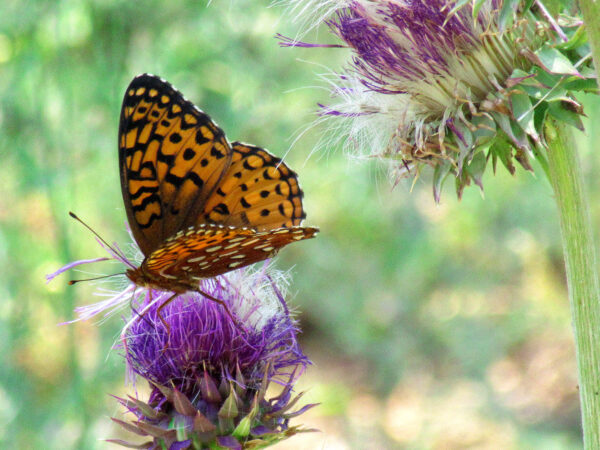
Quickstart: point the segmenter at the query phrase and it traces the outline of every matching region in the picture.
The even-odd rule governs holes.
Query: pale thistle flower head
[[[419,175],[425,166],[433,167],[434,196],[438,201],[442,183],[450,174],[455,177],[458,196],[471,181],[482,188],[481,177],[489,161],[496,167],[498,160],[513,174],[515,170],[514,160],[528,170],[532,170],[530,159],[537,158],[545,169],[543,125],[546,117],[550,115],[580,128],[581,107],[573,95],[575,91],[596,90],[590,65],[589,49],[582,35],[582,22],[565,16],[555,21],[540,1],[524,2],[493,0],[468,2],[445,0],[339,0],[312,1],[309,9],[302,0],[290,0],[291,13],[307,15],[300,22],[310,29],[320,19],[339,40],[341,44],[324,45],[280,37],[282,46],[327,47],[342,47],[351,51],[350,60],[343,71],[324,76],[331,88],[331,100],[320,106],[319,114],[343,140],[346,147],[362,155],[377,156],[387,161],[394,175]]]

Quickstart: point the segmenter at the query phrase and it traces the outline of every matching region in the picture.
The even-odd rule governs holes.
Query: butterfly
[[[299,226],[306,215],[302,203],[303,193],[299,186],[297,175],[283,161],[262,148],[239,142],[229,143],[224,133],[208,115],[200,110],[164,79],[143,73],[132,80],[124,95],[119,124],[119,162],[122,193],[131,232],[145,258],[140,266],[126,270],[126,276],[137,285],[181,294],[191,290],[199,291],[199,283],[202,279],[219,275],[272,257],[283,247],[293,242],[314,237],[319,228]]]

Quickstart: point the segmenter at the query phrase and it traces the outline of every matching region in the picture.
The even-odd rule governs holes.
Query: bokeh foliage
[[[438,207],[433,203],[428,180],[392,186],[374,160],[356,164],[332,147],[310,155],[323,129],[311,128],[292,146],[293,140],[312,120],[316,103],[324,100],[316,74],[341,65],[347,54],[315,49],[280,49],[273,35],[277,32],[293,37],[297,28],[282,16],[283,8],[248,0],[203,2],[179,1],[6,1],[0,5],[0,212],[0,397],[0,446],[4,448],[106,448],[101,438],[120,437],[108,418],[122,413],[111,395],[133,394],[134,388],[124,386],[124,365],[118,351],[110,351],[122,322],[116,315],[102,323],[57,324],[73,319],[73,306],[96,301],[92,284],[66,287],[67,275],[46,287],[43,276],[71,260],[103,256],[90,233],[68,218],[67,211],[75,211],[110,241],[127,242],[117,166],[117,123],[123,91],[133,75],[148,71],[168,79],[223,127],[229,138],[259,144],[282,156],[300,173],[309,223],[323,229],[317,239],[285,248],[276,265],[293,273],[292,303],[300,312],[305,350],[316,363],[305,375],[301,387],[310,390],[307,401],[323,402],[303,422],[324,432],[295,438],[278,448],[389,448],[407,446],[418,448],[504,447],[573,448],[580,445],[576,376],[557,218],[550,188],[539,169],[536,178],[520,169],[515,176],[487,174],[485,200],[475,188],[467,189],[460,204],[449,188]],[[595,98],[585,98],[588,134],[580,136],[594,223],[600,223],[597,144],[600,107]],[[120,268],[98,265],[97,273],[110,273]]]

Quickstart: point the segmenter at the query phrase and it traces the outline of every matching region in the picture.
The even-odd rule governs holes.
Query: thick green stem
[[[589,41],[591,45],[593,59],[595,68],[600,67],[600,3],[596,0],[580,0],[579,4],[583,17]]]
[[[585,449],[600,449],[600,286],[598,280],[598,267],[589,214],[582,179],[582,172],[573,136],[568,126],[562,123],[549,120],[545,129],[548,146],[548,158],[550,173],[550,178],[554,191],[559,213],[569,295],[575,339],[584,441]]]

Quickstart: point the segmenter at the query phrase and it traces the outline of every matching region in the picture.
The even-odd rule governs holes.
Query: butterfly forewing
[[[275,228],[296,226],[300,224],[305,215],[302,205],[302,192],[299,186],[296,173],[278,158],[259,147],[236,142],[232,144],[233,151],[232,162],[215,192],[206,204],[204,217],[198,219],[238,227],[252,227],[262,231]]]
[[[137,284],[177,292],[198,289],[199,279],[216,276],[268,258],[289,243],[313,237],[318,229],[298,227],[305,216],[297,176],[285,163],[262,148],[240,143],[229,144],[222,130],[204,113],[199,110],[166,81],[145,73],[135,78],[127,89],[122,107],[119,131],[119,155],[122,191],[131,230],[145,258],[141,267],[127,271],[128,277]]]
[[[144,270],[153,274],[169,278],[176,279],[181,283],[196,284],[202,278],[215,276],[265,259],[273,255],[281,248],[293,242],[313,237],[318,230],[310,227],[302,227],[280,228],[267,231],[222,227],[214,225],[203,225],[190,228],[184,232],[179,233],[150,255],[144,263]]]
[[[196,223],[208,198],[214,193],[217,185],[231,164],[232,150],[221,129],[204,113],[200,111],[169,84],[157,77],[145,74],[135,78],[126,91],[122,108],[119,131],[119,150],[122,191],[129,221],[133,234],[144,255],[149,254],[175,233]]]

